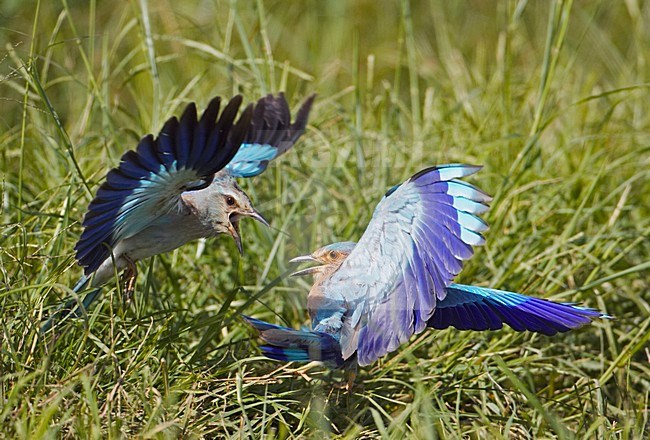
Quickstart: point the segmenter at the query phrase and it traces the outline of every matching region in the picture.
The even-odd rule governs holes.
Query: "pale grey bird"
[[[137,274],[136,261],[175,249],[192,240],[224,234],[231,235],[242,253],[239,220],[250,217],[268,226],[267,221],[254,209],[250,199],[234,178],[256,176],[265,170],[269,162],[290,149],[304,132],[315,95],[310,96],[297,112],[295,121],[291,122],[290,108],[281,92],[278,96],[269,95],[248,106],[235,122],[242,99],[239,95],[230,101],[219,117],[220,98],[214,98],[199,119],[194,102],[188,105],[180,119],[173,117],[166,122],[157,137],[146,135],[135,149],[124,154],[118,167],[111,170],[90,204],[83,222],[84,230],[75,248],[77,261],[84,269],[84,274],[73,290],[77,292],[88,287],[98,287],[84,298],[83,306],[87,308],[99,294],[99,287],[123,270],[126,297],[131,296]],[[69,313],[76,300],[71,300],[42,327],[42,331],[49,329],[55,320]]]

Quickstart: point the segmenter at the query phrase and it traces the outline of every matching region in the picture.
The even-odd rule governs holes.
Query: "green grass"
[[[640,438],[649,435],[650,351],[650,27],[650,3],[637,1],[495,2],[294,2],[264,1],[148,2],[14,1],[4,1],[0,17],[0,161],[2,197],[0,256],[0,435],[10,438],[109,437],[175,438],[267,436],[271,438],[332,437],[503,438]],[[239,319],[239,312],[296,327],[306,323],[307,280],[286,279],[289,259],[335,240],[359,238],[384,190],[426,166],[449,162],[477,163],[486,167],[471,181],[496,197],[486,219],[491,225],[486,244],[465,267],[460,281],[597,307],[617,318],[552,338],[510,331],[480,333],[449,330],[422,333],[398,351],[362,371],[352,395],[333,387],[342,375],[315,368],[308,372],[311,382],[292,371],[296,366],[265,361],[257,352],[255,334]],[[73,249],[87,204],[104,175],[143,134],[155,131],[190,100],[204,107],[212,96],[243,93],[248,101],[284,89],[294,108],[311,92],[320,93],[309,126],[299,145],[260,177],[241,183],[275,227],[267,230],[250,221],[244,223],[245,257],[240,259],[228,238],[210,239],[203,250],[195,243],[141,264],[135,302],[125,309],[114,284],[84,319],[70,322],[58,339],[38,340],[41,319],[66,297],[81,272],[75,265]]]

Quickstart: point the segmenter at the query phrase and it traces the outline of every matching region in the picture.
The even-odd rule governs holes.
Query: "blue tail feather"
[[[89,307],[100,295],[102,288],[100,287],[94,289],[85,295],[80,305],[78,302],[77,298],[72,298],[57,308],[57,309],[41,327],[40,331],[41,335],[47,332],[57,323],[68,317],[72,317],[77,318],[82,316],[82,310],[87,310]],[[91,278],[85,275],[84,274],[71,290],[75,293],[82,291],[88,284]]]
[[[336,339],[327,333],[299,330],[267,323],[244,315],[244,319],[253,327],[260,332],[260,336],[267,344],[260,347],[263,354],[269,358],[280,361],[289,362],[293,361],[300,362],[320,361],[333,368],[341,368],[345,363],[342,357],[340,345]]]

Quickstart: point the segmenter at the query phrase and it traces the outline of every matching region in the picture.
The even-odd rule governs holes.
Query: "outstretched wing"
[[[290,149],[304,132],[315,95],[310,96],[303,104],[297,113],[295,120],[292,124],[289,106],[283,93],[277,96],[269,95],[258,100],[255,106],[251,125],[239,150],[226,168],[233,177],[251,177],[261,174],[266,168],[269,162]]]
[[[218,119],[221,100],[218,96],[211,101],[199,120],[195,105],[190,103],[179,120],[175,117],[168,119],[156,139],[150,134],[141,139],[135,151],[129,150],[122,156],[120,164],[109,172],[90,205],[83,221],[84,231],[75,247],[77,259],[87,276],[95,271],[110,254],[110,250],[119,241],[143,230],[159,217],[177,208],[182,192],[205,188],[210,184],[215,173],[226,166],[235,155],[250,126],[252,114],[252,105],[244,111],[236,124],[235,119],[242,100],[241,96],[235,96],[226,106]]]
[[[429,321],[427,326],[438,329],[443,329],[452,326],[460,330],[494,330],[502,328],[503,322],[517,331],[531,331],[551,336],[559,332],[565,332],[587,324],[596,318],[610,318],[596,310],[567,303],[558,303],[543,299],[531,297],[512,292],[466,285],[452,284],[446,289],[447,295],[444,300],[438,302],[435,312]]]
[[[446,288],[462,268],[462,261],[473,256],[472,246],[485,243],[481,233],[488,225],[476,216],[486,211],[490,197],[476,188],[457,179],[476,173],[481,167],[454,164],[426,169],[416,174],[400,186],[391,189],[378,205],[368,226],[358,244],[336,272],[322,285],[323,295],[333,302],[342,301],[345,311],[341,324],[341,345],[344,359],[350,358],[356,350],[360,365],[366,365],[396,348],[414,334],[424,330],[435,309],[437,300],[444,300]]]

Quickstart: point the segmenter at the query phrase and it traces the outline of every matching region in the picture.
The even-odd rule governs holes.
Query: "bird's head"
[[[183,199],[204,226],[210,229],[213,235],[223,234],[227,233],[233,237],[241,255],[243,251],[239,227],[239,221],[245,217],[249,217],[269,227],[267,220],[252,206],[250,198],[239,186],[233,178],[228,177],[214,180],[211,185],[202,190],[185,193]]]
[[[311,254],[297,257],[289,261],[293,263],[312,262],[320,263],[319,265],[310,267],[293,273],[291,276],[302,276],[312,274],[317,275],[322,275],[338,268],[341,264],[353,250],[356,244],[355,242],[337,242],[322,247],[318,249]]]

